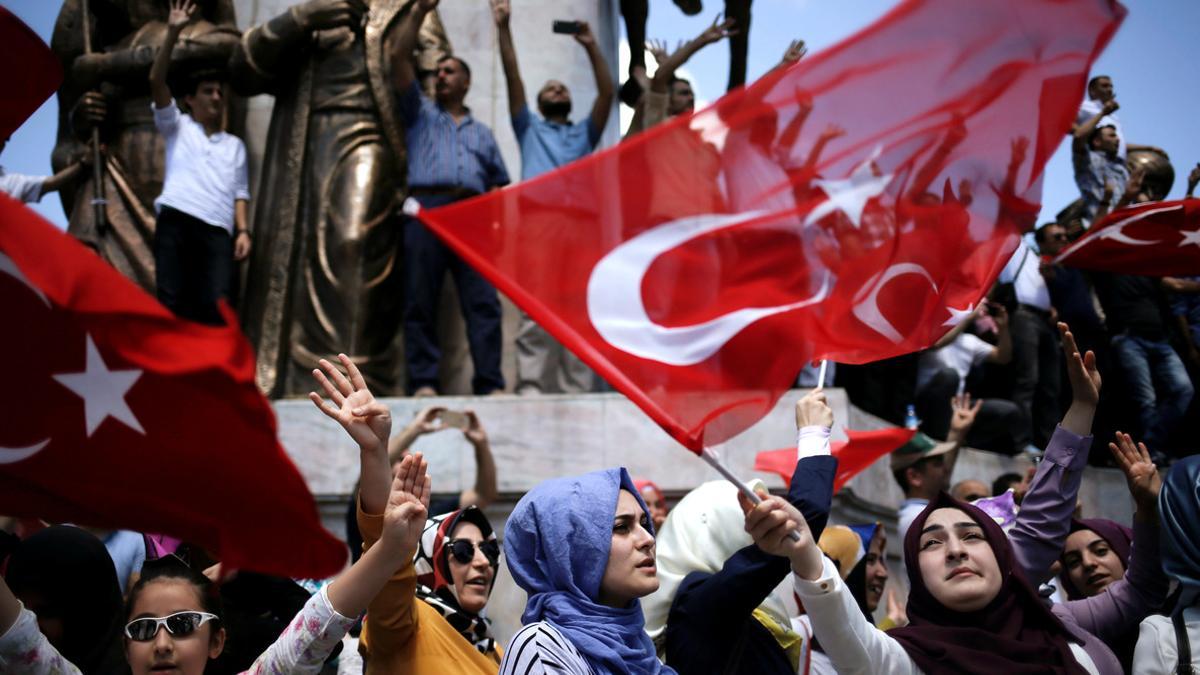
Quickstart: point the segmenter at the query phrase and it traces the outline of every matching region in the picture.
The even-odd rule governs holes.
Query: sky
[[[1195,39],[1195,30],[1200,24],[1200,3],[1195,0],[1126,0],[1130,15],[1097,63],[1095,73],[1113,76],[1125,135],[1130,142],[1158,146],[1169,152],[1177,176],[1169,198],[1183,197],[1187,172],[1200,161],[1200,135],[1193,125],[1200,109],[1200,87],[1196,87],[1195,64],[1200,64],[1200,40]],[[865,27],[897,3],[893,0],[853,0],[834,4],[817,0],[755,0],[750,34],[749,75],[750,80],[773,67],[792,38],[805,39],[811,54],[831,45]],[[0,161],[7,170],[20,173],[49,174],[49,157],[55,137],[57,105],[53,97],[13,136]],[[667,40],[671,45],[702,32],[724,5],[707,1],[702,14],[686,18],[671,1],[652,0],[647,36]],[[697,54],[687,65],[684,74],[691,78],[699,103],[713,101],[723,93],[728,67],[728,46],[718,43]],[[1043,221],[1078,196],[1072,177],[1069,146],[1063,142],[1046,167],[1043,201]],[[48,41],[61,2],[57,0],[0,0],[0,4],[12,11]],[[66,221],[58,196],[50,195],[34,208],[62,228]],[[477,2],[486,12],[486,0],[445,0]]]

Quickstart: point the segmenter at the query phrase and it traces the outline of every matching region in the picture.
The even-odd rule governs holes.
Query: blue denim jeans
[[[1113,355],[1130,389],[1130,393],[1138,408],[1143,440],[1149,449],[1165,452],[1164,444],[1177,424],[1186,412],[1193,396],[1194,391],[1183,362],[1166,340],[1151,340],[1122,333],[1112,338]]]

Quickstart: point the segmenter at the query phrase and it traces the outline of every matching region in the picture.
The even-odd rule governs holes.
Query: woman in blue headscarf
[[[657,659],[653,643],[646,632],[639,599],[658,589],[653,527],[648,510],[624,467],[543,482],[519,501],[506,526],[504,542],[506,560],[515,582],[530,596],[521,620],[526,625],[512,638],[500,667],[500,674],[518,673],[543,674],[543,662],[555,665],[555,672],[575,674],[658,673],[675,674]]]
[[[1200,456],[1193,455],[1175,463],[1170,470],[1159,494],[1159,511],[1161,526],[1161,558],[1164,571],[1178,582],[1180,595],[1176,608],[1171,617],[1157,615],[1149,617],[1142,622],[1133,660],[1133,672],[1150,675],[1191,672],[1200,667]],[[1184,670],[1184,666],[1191,666],[1192,670]]]

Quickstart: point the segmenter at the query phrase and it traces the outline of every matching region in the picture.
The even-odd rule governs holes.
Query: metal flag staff
[[[98,126],[93,126],[91,133],[92,168],[93,176],[93,196],[91,202],[93,208],[95,224],[97,232],[103,231],[107,225],[106,218],[106,192],[103,178],[104,174],[100,144],[100,132]],[[81,0],[82,28],[83,33],[84,53],[88,55],[92,54],[92,45],[89,4],[89,0]]]

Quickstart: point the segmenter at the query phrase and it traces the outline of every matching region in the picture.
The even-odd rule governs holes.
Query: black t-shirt
[[[1167,335],[1167,324],[1164,318],[1165,297],[1160,288],[1158,279],[1144,276],[1113,274],[1096,274],[1094,280],[1097,293],[1107,318],[1107,324],[1112,334],[1128,333],[1133,336],[1155,340],[1165,339]]]

